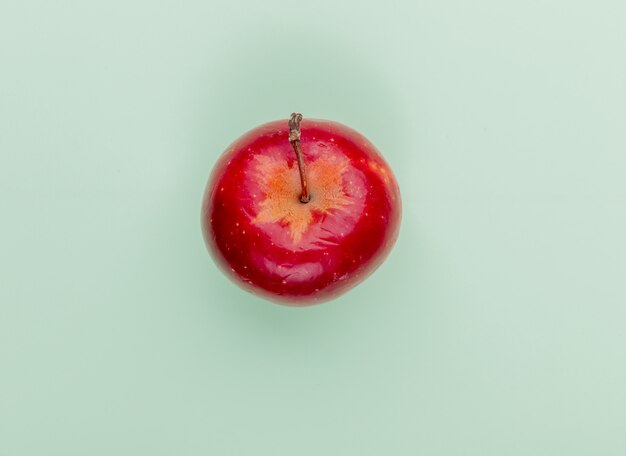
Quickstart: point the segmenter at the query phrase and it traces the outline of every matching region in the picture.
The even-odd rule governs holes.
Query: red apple
[[[244,134],[225,151],[214,167],[207,186],[202,207],[202,228],[207,247],[225,274],[244,289],[278,303],[299,306],[315,304],[337,297],[365,279],[383,262],[397,239],[401,216],[401,199],[395,177],[377,149],[362,135],[345,125],[325,120],[302,119],[300,114],[292,114],[291,119],[266,123]]]

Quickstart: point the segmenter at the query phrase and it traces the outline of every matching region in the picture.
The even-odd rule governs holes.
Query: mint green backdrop
[[[277,1],[3,1],[0,5],[0,454],[8,456],[211,455],[463,455],[626,455],[626,132],[626,9],[620,1]],[[293,110],[346,123],[364,133],[381,149],[398,177],[405,201],[400,241],[382,268],[366,282],[335,302],[308,309],[281,308],[239,291],[219,273],[205,251],[199,228],[200,201],[206,178],[219,153],[241,133],[265,121],[287,117]]]

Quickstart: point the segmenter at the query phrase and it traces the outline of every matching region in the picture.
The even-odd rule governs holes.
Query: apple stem
[[[290,130],[289,140],[293,148],[296,155],[299,169],[302,192],[300,199],[301,203],[308,203],[311,198],[308,190],[305,165],[300,143],[300,124],[303,117],[301,113],[296,113],[292,113],[288,123]]]

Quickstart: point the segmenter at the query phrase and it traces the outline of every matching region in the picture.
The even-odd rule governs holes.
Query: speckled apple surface
[[[296,306],[317,304],[338,297],[368,277],[385,259],[396,241],[400,227],[401,211],[400,191],[393,173],[378,150],[366,137],[346,126],[329,120],[305,119],[301,126],[301,145],[311,201],[300,202],[302,187],[295,153],[289,140],[288,121],[284,119],[267,123],[249,131],[227,148],[214,168],[206,189],[202,208],[201,221],[205,240],[210,251],[226,275],[242,288],[276,302]]]
[[[626,456],[626,152],[626,73],[625,44],[626,2],[615,0],[579,1],[413,0],[158,0],[1,0],[0,5],[0,456]],[[396,244],[380,267],[362,283],[330,302],[300,309],[278,305],[234,287],[207,253],[198,218],[208,176],[226,148],[247,130],[295,111],[304,113],[304,141],[307,119],[326,118],[352,127],[375,145],[396,177],[402,196],[402,220]]]

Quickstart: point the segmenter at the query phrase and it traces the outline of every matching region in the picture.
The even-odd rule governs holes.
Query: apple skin
[[[301,188],[296,156],[289,140],[289,128],[286,120],[269,122],[246,133],[233,143],[218,160],[210,176],[203,199],[201,218],[203,234],[208,249],[218,265],[229,278],[245,290],[280,304],[299,306],[317,304],[337,297],[365,279],[384,261],[397,239],[401,217],[401,197],[395,177],[377,149],[364,136],[352,129],[336,122],[305,118],[301,124],[301,145],[311,197],[310,203],[300,203]]]

